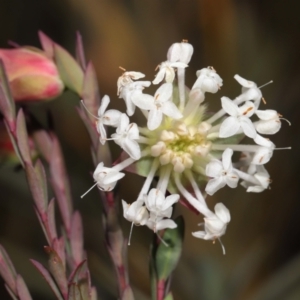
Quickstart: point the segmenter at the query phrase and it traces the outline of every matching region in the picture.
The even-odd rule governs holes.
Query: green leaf
[[[32,165],[27,165],[25,170],[29,186],[31,192],[39,213],[42,214],[46,212],[48,204],[47,193],[45,189],[46,183],[45,173],[41,172],[41,168],[43,168],[41,163],[39,164],[37,163],[35,167],[31,166]]]
[[[18,295],[20,300],[32,300],[31,296],[25,283],[23,279],[19,274],[17,277],[17,282],[16,280]]]
[[[97,116],[99,107],[100,105],[100,96],[98,86],[97,78],[94,67],[93,67],[92,63],[89,63],[87,67],[86,71],[84,75],[84,79],[82,95],[83,100],[85,105],[91,114]],[[96,121],[94,117],[91,115],[87,113],[88,118],[94,123]]]
[[[63,48],[60,45],[56,44],[54,46],[54,59],[56,63],[61,78],[65,85],[70,89],[80,95],[82,95],[82,90],[84,75],[82,70],[79,65],[73,57]]]
[[[56,297],[56,299],[60,300],[64,300],[60,293],[60,292],[58,288],[55,283],[50,274],[40,263],[36,261],[31,259],[30,261],[32,262],[32,263],[42,275],[50,287],[51,289],[54,293]]]
[[[28,140],[28,135],[26,125],[25,117],[22,109],[20,109],[18,113],[16,127],[17,125],[16,131],[18,148],[19,148],[21,155],[25,164],[32,165],[32,163],[29,145]]]
[[[68,300],[85,300],[87,299],[83,299],[81,295],[79,287],[76,283],[73,283],[69,285],[69,289]]]
[[[66,271],[64,267],[64,265],[61,259],[58,255],[56,251],[52,248],[48,246],[43,247],[49,256],[49,261],[48,259],[49,267],[50,271],[54,278],[64,298],[67,296],[68,292],[68,284],[66,276]]]
[[[171,292],[163,299],[166,300],[174,300],[172,293]]]
[[[177,264],[181,254],[183,240],[184,230],[184,222],[183,217],[179,216],[181,217],[176,218],[175,221],[178,227],[174,229],[166,229],[162,237],[165,243],[160,243],[157,249],[155,256],[155,263],[158,280],[167,280],[170,275],[175,268]]]
[[[11,131],[14,132],[15,112],[15,103],[13,98],[11,92],[7,76],[6,74],[4,65],[2,60],[0,58],[0,110],[4,116],[7,121],[8,124]]]
[[[14,295],[17,295],[16,279],[17,275],[16,271],[5,249],[0,245],[0,274],[6,283],[6,284]]]

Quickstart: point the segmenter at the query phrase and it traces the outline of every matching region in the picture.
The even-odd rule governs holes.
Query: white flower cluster
[[[109,97],[104,95],[98,114],[97,127],[102,145],[108,140],[113,140],[130,156],[113,167],[105,167],[101,162],[93,174],[96,184],[101,190],[110,191],[124,175],[121,171],[134,163],[137,173],[147,177],[136,202],[128,204],[122,199],[124,218],[136,225],[146,225],[155,232],[167,228],[175,228],[176,224],[171,218],[173,204],[181,197],[204,216],[204,230],[192,233],[195,237],[212,240],[219,239],[225,232],[230,219],[230,213],[222,203],[216,204],[214,213],[209,209],[199,186],[200,181],[207,181],[205,192],[211,196],[221,188],[227,185],[231,188],[237,187],[239,180],[248,192],[261,192],[269,187],[270,181],[269,175],[264,166],[272,156],[276,145],[260,134],[269,135],[278,132],[281,126],[281,116],[274,110],[259,110],[262,97],[262,93],[255,83],[236,75],[234,77],[242,87],[242,93],[233,100],[226,97],[221,98],[221,109],[211,117],[206,114],[206,105],[202,105],[205,99],[205,93],[216,93],[224,82],[212,67],[204,68],[196,72],[197,78],[191,90],[185,86],[185,71],[193,53],[193,46],[184,41],[171,45],[167,55],[167,61],[161,63],[153,84],[161,84],[153,96],[142,91],[151,85],[151,81],[138,81],[145,76],[139,72],[125,71],[117,83],[119,97],[125,101],[127,109],[126,114],[116,110],[106,110],[109,103]],[[128,120],[135,112],[137,106],[146,118],[147,127],[140,127]],[[116,127],[116,132],[108,139],[105,126]],[[140,170],[139,165],[146,159],[151,162],[148,170]],[[253,140],[253,144],[238,144],[245,135]],[[241,153],[240,161],[232,163],[233,151]],[[159,178],[156,188],[150,190],[155,175]],[[165,197],[167,191],[175,194]]]

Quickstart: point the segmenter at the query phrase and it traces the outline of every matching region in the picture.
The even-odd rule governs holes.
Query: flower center
[[[211,142],[207,140],[207,133],[211,126],[205,122],[195,125],[187,125],[183,120],[169,123],[169,126],[164,126],[155,132],[157,137],[151,148],[151,155],[154,157],[158,157],[161,165],[172,164],[175,172],[183,172],[186,168],[191,169],[195,163],[202,165],[206,160],[205,158],[209,152],[211,147]]]

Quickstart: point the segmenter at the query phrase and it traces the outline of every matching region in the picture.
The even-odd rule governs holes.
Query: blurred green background
[[[266,108],[275,109],[292,123],[291,127],[283,121],[281,132],[271,138],[277,147],[292,146],[292,150],[275,151],[272,159],[266,166],[273,181],[271,189],[259,194],[248,194],[242,187],[232,190],[226,187],[208,200],[211,209],[215,202],[223,202],[231,211],[232,220],[223,239],[227,254],[223,257],[220,245],[192,238],[191,234],[202,220],[183,208],[176,208],[176,214],[184,214],[186,222],[186,232],[182,258],[174,274],[172,288],[176,300],[271,299],[300,299],[300,211],[299,174],[300,76],[299,72],[300,34],[300,5],[295,0],[238,0],[158,0],[41,0],[0,0],[0,48],[6,48],[8,39],[23,45],[39,46],[37,32],[40,28],[54,40],[74,54],[75,33],[78,29],[83,36],[87,57],[94,63],[98,77],[101,94],[109,94],[112,100],[112,107],[124,109],[125,105],[116,95],[116,81],[120,73],[119,66],[146,74],[148,80],[152,80],[157,64],[165,60],[168,47],[173,43],[186,39],[194,46],[194,55],[188,69],[187,84],[192,86],[197,70],[212,65],[224,80],[224,85],[218,94],[211,97],[210,107],[216,109],[220,107],[220,97],[225,95],[232,98],[239,94],[240,88],[233,78],[234,74],[238,74],[261,85],[272,79],[275,83],[263,88],[263,93],[267,103]],[[55,127],[61,141],[72,186],[74,205],[83,214],[85,242],[94,284],[98,288],[100,299],[116,299],[117,295],[112,266],[103,244],[101,213],[101,202],[95,189],[81,201],[80,196],[93,183],[90,174],[93,170],[87,134],[75,110],[79,102],[77,97],[70,92],[66,92],[62,97],[51,102],[32,105],[30,109],[44,124],[48,109],[54,116]],[[47,257],[42,248],[46,243],[35,215],[23,172],[2,160],[0,168],[0,242],[8,251],[18,271],[29,285],[34,299],[55,299],[28,259],[33,258],[45,264]],[[132,244],[129,249],[129,261],[130,277],[137,300],[149,299],[150,291],[148,269],[149,245],[153,234],[145,228],[136,227],[133,233]],[[127,175],[120,185],[120,193],[127,202],[135,201],[142,179],[134,175]],[[0,278],[0,300],[9,299]],[[122,220],[125,237],[129,231],[129,223]],[[119,150],[113,146],[112,150],[116,158]]]

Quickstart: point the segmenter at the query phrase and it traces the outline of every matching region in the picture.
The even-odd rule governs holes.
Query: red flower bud
[[[38,49],[23,48],[9,49],[0,49],[0,59],[2,59],[6,70],[13,96],[16,101],[28,100],[30,101],[50,99],[58,96],[62,91],[64,87],[63,83],[60,78],[57,68],[53,61],[45,55],[46,54]]]

